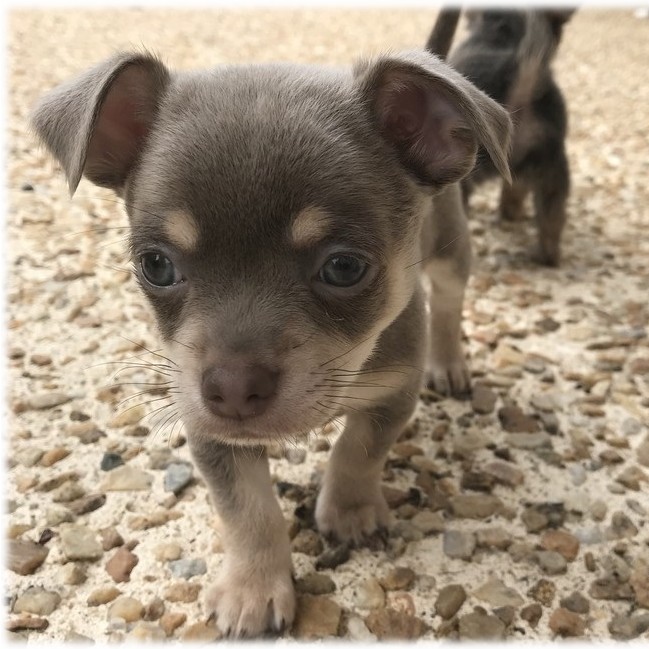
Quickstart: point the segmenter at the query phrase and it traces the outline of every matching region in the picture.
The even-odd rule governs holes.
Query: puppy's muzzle
[[[204,403],[213,414],[223,418],[241,420],[261,415],[267,410],[277,391],[279,372],[261,365],[236,365],[226,366],[220,365],[211,367],[204,371],[201,384],[201,392]]]

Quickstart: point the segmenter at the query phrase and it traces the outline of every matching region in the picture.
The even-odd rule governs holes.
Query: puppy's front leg
[[[225,634],[235,636],[257,636],[268,630],[280,630],[292,622],[295,611],[295,601],[290,548],[286,524],[276,499],[273,494],[266,452],[264,448],[229,446],[195,436],[188,438],[194,459],[209,487],[214,504],[223,523],[223,537],[225,552],[223,571],[208,597],[207,606],[216,615],[218,627]]]

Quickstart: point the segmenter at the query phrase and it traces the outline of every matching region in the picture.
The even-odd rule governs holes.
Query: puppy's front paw
[[[217,626],[224,635],[232,637],[257,637],[266,632],[280,632],[292,623],[295,613],[295,595],[290,571],[273,569],[270,565],[254,571],[250,565],[242,569],[227,569],[213,588],[209,592],[206,603],[209,611],[216,617]]]
[[[446,396],[453,396],[457,398],[467,398],[471,393],[471,384],[470,373],[467,365],[462,357],[456,360],[448,363],[431,362],[427,371],[427,387],[441,395]]]
[[[374,493],[361,496],[352,489],[345,493],[341,490],[327,489],[325,486],[319,495],[316,506],[315,515],[317,526],[322,534],[334,537],[340,541],[353,543],[357,545],[361,543],[373,534],[378,528],[387,528],[390,523],[390,511],[384,496],[379,489]]]

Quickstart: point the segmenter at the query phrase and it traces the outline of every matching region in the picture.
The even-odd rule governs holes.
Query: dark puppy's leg
[[[560,244],[562,232],[567,219],[566,208],[566,203],[570,187],[570,181],[569,166],[564,146],[562,142],[556,146],[552,156],[548,156],[542,172],[536,178],[533,189],[535,213],[538,229],[538,258],[541,263],[550,266],[558,266],[560,261]]]
[[[290,545],[285,521],[273,492],[265,449],[258,447],[244,447],[230,446],[196,436],[190,436],[189,440],[194,460],[208,485],[215,507],[223,523],[222,533],[226,552],[221,573],[216,584],[208,595],[207,605],[211,613],[216,615],[218,626],[223,633],[238,636],[245,635],[259,635],[268,628],[280,629],[293,621],[295,606]]]
[[[501,190],[500,203],[500,215],[503,220],[510,221],[519,221],[523,216],[524,201],[530,189],[529,184],[522,179],[515,178],[512,184],[503,182]]]

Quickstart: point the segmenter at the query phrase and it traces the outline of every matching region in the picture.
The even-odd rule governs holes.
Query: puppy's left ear
[[[396,151],[405,167],[420,181],[433,186],[441,186],[458,181],[467,175],[474,167],[479,144],[485,148],[502,177],[512,182],[508,162],[512,125],[507,111],[437,57],[424,51],[417,51],[393,56],[386,56],[356,64],[354,72],[360,92],[370,111],[370,116],[385,139]]]

